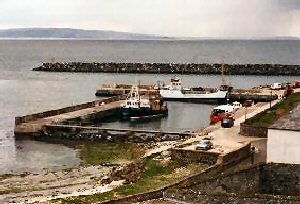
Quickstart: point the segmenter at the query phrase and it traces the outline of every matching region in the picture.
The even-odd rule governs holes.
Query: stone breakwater
[[[118,73],[165,73],[188,74],[222,74],[222,64],[183,64],[161,63],[93,63],[71,62],[68,63],[44,63],[40,66],[33,68],[33,71],[63,72],[95,72]],[[237,75],[300,75],[300,65],[293,65],[271,64],[225,64],[225,70],[226,74]]]

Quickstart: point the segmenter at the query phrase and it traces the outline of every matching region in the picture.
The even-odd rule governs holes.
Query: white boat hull
[[[219,91],[212,93],[205,93],[201,94],[193,93],[187,93],[185,94],[181,92],[183,91],[177,90],[160,90],[160,92],[161,96],[165,99],[176,100],[220,100],[225,99],[227,95],[227,91]]]

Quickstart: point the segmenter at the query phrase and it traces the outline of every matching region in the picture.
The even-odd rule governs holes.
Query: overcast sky
[[[212,37],[259,37],[282,36],[295,36],[300,37],[300,0],[0,0],[0,29],[10,28],[31,27],[61,27],[91,29],[123,31],[171,36]]]

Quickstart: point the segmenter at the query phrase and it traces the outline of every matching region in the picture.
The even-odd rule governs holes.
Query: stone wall
[[[167,73],[190,74],[222,74],[222,64],[193,64],[151,63],[93,63],[71,62],[68,63],[44,63],[40,66],[32,69],[35,71],[67,72],[96,72],[139,73]],[[270,64],[231,64],[226,66],[226,73],[233,75],[247,75],[245,74],[254,75],[300,75],[300,65],[292,65]]]
[[[237,172],[232,172],[225,175],[221,174],[227,169],[228,166],[218,165],[213,166],[198,174],[168,186],[162,188],[158,190],[134,195],[119,199],[101,202],[106,204],[119,203],[135,203],[148,200],[159,199],[158,201],[163,201],[174,203],[210,203],[214,204],[225,203],[236,203],[240,204],[249,203],[254,203],[263,204],[267,203],[272,204],[296,204],[300,203],[299,184],[300,186],[299,177],[300,165],[271,164],[261,164],[250,167]]]
[[[136,130],[116,129],[110,128],[112,129],[107,129],[99,127],[78,126],[50,125],[46,125],[43,129],[41,137],[45,140],[52,140],[50,139],[59,140],[85,140],[103,142],[134,142],[138,143],[151,142],[172,141],[184,139],[191,137],[191,135],[187,133],[178,133],[174,132],[170,133],[166,132],[150,130],[149,131],[145,130]]]
[[[161,201],[166,201],[166,203],[186,203],[209,204],[228,204],[226,203],[235,204],[299,204],[300,202],[300,197],[282,196],[261,195],[249,196],[245,196],[233,194],[220,193],[210,194],[200,193],[193,191],[186,191],[182,190],[180,194],[167,195],[165,195],[169,197],[162,199],[158,200]]]
[[[171,150],[171,158],[174,160],[181,160],[187,162],[194,162],[205,163],[211,165],[212,165],[216,164],[220,155],[220,153],[205,151],[194,150],[190,150],[179,148],[174,148],[172,149]]]
[[[271,163],[267,165],[263,165],[259,166],[259,186],[258,191],[259,193],[268,194],[273,194],[292,195],[299,196],[300,194],[300,165],[282,164]],[[296,155],[290,155],[293,156],[298,156]]]
[[[219,153],[215,152],[206,151],[192,150],[184,149],[185,145],[177,146],[177,147],[170,150],[171,152],[171,157],[172,159],[181,160],[187,162],[194,162],[205,163],[210,165],[219,164],[224,165],[233,164],[238,162],[250,156],[251,154],[251,143],[248,143],[239,148],[224,154]]]
[[[252,136],[256,137],[267,138],[268,134],[268,128],[264,127],[254,127],[254,126],[243,123],[241,123],[240,126],[240,130],[239,134],[246,136]]]
[[[235,150],[229,152],[223,155],[220,155],[219,160],[218,158],[218,163],[222,164],[223,165],[234,164],[239,162],[244,159],[249,157],[250,155],[251,157],[251,143],[248,143],[243,146]]]
[[[169,197],[179,194],[185,194],[189,192],[194,192],[197,194],[223,194],[232,193],[235,195],[257,197],[257,195],[266,194],[274,195],[297,196],[300,201],[300,165],[281,164],[269,163],[268,164],[262,163],[236,172],[232,172],[224,174],[219,174],[220,169],[222,173],[222,168],[217,166],[212,169],[213,174],[211,173],[207,175],[199,176],[199,178],[189,182],[185,182],[177,186],[173,189],[169,190]],[[181,192],[186,191],[186,193]]]

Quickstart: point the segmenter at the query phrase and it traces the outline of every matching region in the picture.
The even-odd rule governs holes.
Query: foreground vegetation
[[[271,125],[278,119],[282,116],[288,113],[295,107],[300,103],[300,93],[296,93],[294,94],[289,96],[278,103],[269,110],[269,109],[262,112],[253,117],[246,120],[245,123],[254,127],[268,127]]]
[[[55,203],[65,204],[82,203],[94,203],[102,201],[120,198],[140,193],[145,193],[151,191],[157,190],[167,185],[171,184],[197,172],[198,173],[208,167],[203,164],[192,165],[176,161],[168,160],[157,157],[155,158],[148,158],[143,161],[145,165],[145,170],[140,176],[137,182],[130,184],[126,184],[119,187],[109,192],[104,193],[85,196],[72,197],[64,199],[54,200]]]
[[[129,161],[142,157],[145,153],[147,149],[146,147],[137,144],[131,143],[96,143],[90,142],[88,143],[84,143],[76,147],[79,149],[81,159],[83,164],[96,165],[115,165],[119,163],[121,163],[125,161]]]

